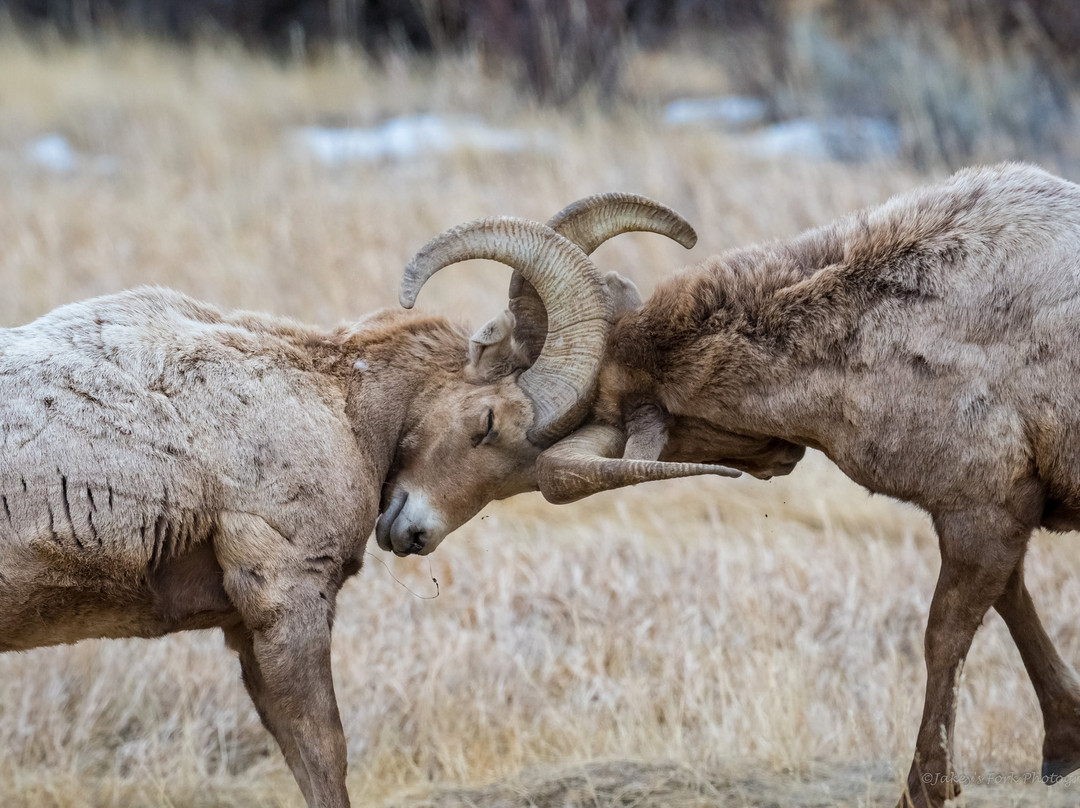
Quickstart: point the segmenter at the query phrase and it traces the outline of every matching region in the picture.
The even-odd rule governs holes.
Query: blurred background
[[[86,43],[123,33],[178,43],[235,42],[276,59],[296,62],[342,48],[378,60],[395,53],[426,62],[475,52],[488,73],[506,76],[537,102],[558,106],[585,97],[605,105],[665,101],[664,94],[719,89],[695,86],[691,77],[654,97],[631,68],[640,52],[675,48],[702,56],[742,101],[667,110],[669,123],[707,120],[752,126],[814,117],[826,127],[848,123],[850,141],[827,150],[852,158],[873,150],[900,155],[921,165],[1013,156],[1030,157],[1030,150],[1068,151],[1074,92],[1080,68],[1080,7],[1068,0],[581,0],[3,0],[0,9],[15,24],[36,35]]]
[[[597,265],[626,273],[648,294],[658,279],[716,251],[801,231],[972,164],[1017,159],[1080,178],[1080,5],[1068,0],[669,0],[0,0],[0,326],[16,326],[68,301],[148,283],[166,284],[221,306],[266,310],[328,326],[395,303],[400,269],[431,236],[468,219],[502,213],[544,220],[574,199],[609,189],[643,193],[676,207],[697,227],[701,241],[690,254],[654,235],[624,235],[596,251]],[[556,508],[531,494],[492,505],[426,559],[394,559],[372,547],[363,572],[344,587],[335,632],[335,676],[350,748],[353,804],[395,806],[893,806],[910,759],[924,688],[921,636],[939,559],[926,516],[857,488],[814,452],[788,479],[688,480],[639,487]],[[155,641],[94,642],[0,657],[0,801],[3,806],[300,806],[300,793],[242,690],[236,664],[215,633],[198,633]],[[1075,805],[1076,787],[1037,784],[1042,729],[1035,698],[1003,625],[991,614],[971,651],[961,688],[956,771],[984,782],[966,787],[960,805]],[[1080,660],[1076,537],[1037,537],[1027,566],[1032,592],[1066,659]],[[508,270],[477,261],[440,274],[423,290],[421,306],[473,327],[504,308]]]

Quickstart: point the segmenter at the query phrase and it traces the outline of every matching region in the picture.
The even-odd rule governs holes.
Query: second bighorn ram
[[[167,289],[146,288],[64,306],[21,328],[0,329],[0,653],[98,637],[152,637],[188,629],[220,628],[239,656],[245,684],[264,724],[277,740],[309,806],[347,807],[346,747],[331,677],[330,652],[336,597],[345,579],[357,572],[379,510],[378,543],[400,554],[426,552],[488,502],[535,486],[534,463],[542,451],[586,416],[613,310],[602,278],[580,250],[546,226],[507,222],[485,240],[492,256],[512,264],[540,291],[553,331],[539,356],[525,358],[511,336],[508,316],[470,338],[441,318],[384,311],[335,330],[321,330],[265,314],[223,311]],[[596,222],[600,230],[650,229],[685,240],[693,230],[670,211],[644,202]],[[595,209],[571,220],[583,226],[597,218]],[[426,515],[422,526],[408,517],[416,510]]]
[[[1004,618],[1036,691],[1044,719],[1043,778],[1051,783],[1080,767],[1080,680],[1047,636],[1024,583],[1023,559],[1033,529],[1080,530],[1080,187],[1030,166],[1006,165],[960,172],[941,184],[906,194],[790,240],[726,252],[663,282],[648,301],[619,317],[609,335],[591,423],[538,458],[537,484],[551,500],[566,501],[640,480],[644,469],[654,478],[715,470],[685,461],[729,462],[750,458],[758,473],[790,471],[806,446],[820,449],[854,480],[872,491],[917,504],[930,514],[939,537],[942,562],[925,635],[926,695],[914,758],[900,805],[938,808],[960,790],[950,769],[957,674],[983,616],[992,607]],[[544,309],[527,285],[516,280],[521,306]],[[522,330],[519,341],[535,353],[535,335]],[[423,277],[439,267],[423,266]]]

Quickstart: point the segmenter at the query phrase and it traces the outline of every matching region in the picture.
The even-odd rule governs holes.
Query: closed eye
[[[478,433],[472,437],[472,446],[475,448],[485,441],[492,433],[494,422],[494,416],[493,409],[489,408],[487,419],[486,429],[482,434]]]

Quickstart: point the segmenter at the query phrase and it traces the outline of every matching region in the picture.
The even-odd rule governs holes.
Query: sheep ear
[[[622,457],[626,459],[650,461],[658,460],[667,442],[668,437],[667,426],[667,416],[661,405],[649,400],[635,408],[626,419],[627,440]]]
[[[470,339],[468,354],[468,370],[471,377],[480,382],[487,382],[509,374],[525,365],[521,349],[513,337],[515,321],[514,316],[508,309],[484,325],[474,333]]]
[[[636,309],[641,305],[642,299],[639,291],[633,282],[616,272],[612,271],[606,274],[604,278],[604,285],[608,296],[612,303],[613,317],[617,319],[627,312]]]

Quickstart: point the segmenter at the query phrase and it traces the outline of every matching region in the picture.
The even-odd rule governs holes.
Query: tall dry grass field
[[[923,514],[854,487],[821,456],[810,456],[790,477],[769,482],[711,479],[642,486],[558,508],[532,495],[495,504],[449,539],[431,559],[395,559],[373,548],[363,571],[343,590],[335,634],[335,677],[350,747],[350,787],[356,805],[892,805],[910,756],[923,695],[922,630],[938,564],[934,536]],[[639,101],[599,113],[586,101],[560,115],[535,108],[470,56],[429,65],[392,58],[378,66],[344,54],[301,68],[222,50],[176,51],[146,43],[105,41],[93,47],[33,46],[9,37],[0,50],[0,326],[21,324],[62,303],[141,284],[166,284],[223,306],[263,309],[328,325],[395,303],[398,274],[415,249],[444,228],[481,215],[512,214],[542,219],[581,195],[615,189],[644,193],[674,205],[697,225],[702,241],[692,254],[647,234],[621,237],[596,253],[601,269],[620,268],[647,292],[665,273],[720,249],[796,232],[930,179],[897,166],[754,160],[716,131],[664,129],[657,122],[658,104],[688,84],[698,91],[724,91],[726,78],[706,60],[641,54],[633,66]],[[0,803],[4,806],[298,806],[301,795],[243,692],[236,663],[216,632],[151,641],[97,641],[0,657]],[[1032,772],[1040,765],[1041,725],[1033,693],[1001,621],[991,614],[977,638],[962,681],[956,769],[967,776]],[[479,114],[500,127],[547,131],[554,146],[547,151],[500,155],[474,151],[326,167],[298,152],[288,134],[295,126],[319,122],[362,124],[417,111]],[[1032,590],[1065,656],[1080,661],[1080,546],[1073,537],[1037,537],[1027,566]],[[422,296],[422,305],[475,325],[503,307],[508,272],[491,264],[471,264],[437,276]],[[1080,783],[1054,787],[1006,783],[965,789],[966,805],[1072,805],[1080,798]],[[45,133],[62,133],[82,157],[70,173],[52,173],[26,160],[25,145]]]

